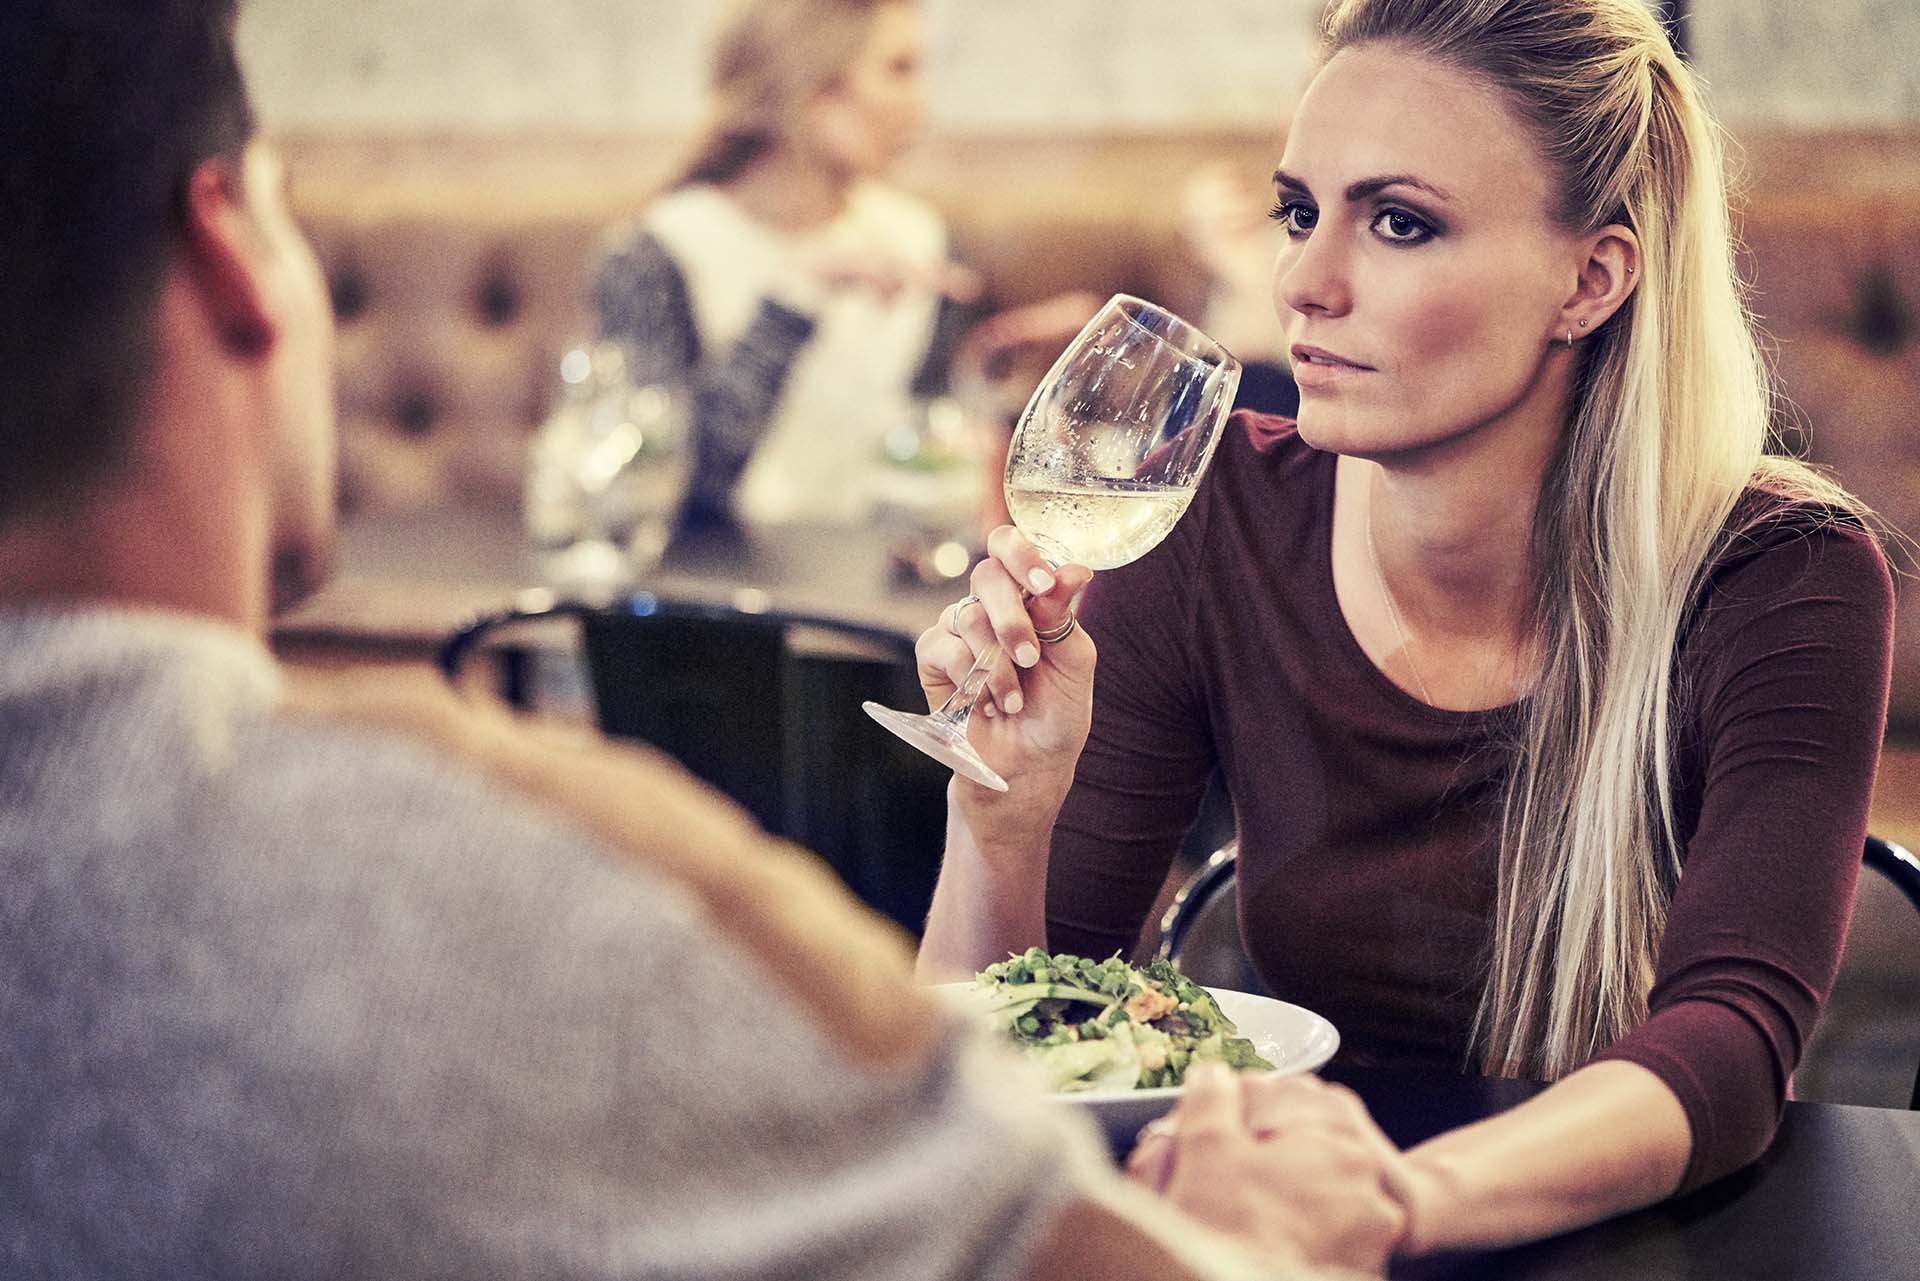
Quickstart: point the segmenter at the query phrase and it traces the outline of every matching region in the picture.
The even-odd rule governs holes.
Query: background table
[[[1774,1146],[1753,1166],[1688,1196],[1583,1230],[1515,1249],[1444,1256],[1396,1265],[1393,1278],[1473,1278],[1479,1281],[1544,1278],[1568,1281],[1828,1281],[1920,1278],[1920,1112],[1796,1102],[1789,1103]],[[1530,1083],[1352,1068],[1329,1068],[1323,1075],[1357,1090],[1392,1139],[1404,1146],[1509,1108],[1542,1088]]]
[[[275,624],[275,643],[288,658],[369,657],[372,650],[398,660],[423,658],[467,617],[510,604],[520,592],[545,587],[539,562],[526,545],[516,512],[509,508],[446,508],[357,519],[341,528],[337,574],[313,598]],[[729,604],[745,597],[760,607],[834,615],[916,634],[934,621],[943,605],[965,594],[964,579],[930,584],[894,572],[892,540],[880,528],[793,527],[747,531],[736,538],[707,537],[681,542],[657,567],[638,576],[634,586],[695,600]]]

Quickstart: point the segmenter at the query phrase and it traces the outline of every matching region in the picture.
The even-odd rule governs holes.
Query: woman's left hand
[[[1381,1272],[1410,1228],[1407,1209],[1413,1177],[1405,1157],[1382,1132],[1354,1093],[1309,1077],[1248,1078],[1218,1065],[1202,1064],[1190,1072],[1184,1094],[1169,1116],[1147,1127],[1126,1164],[1129,1177],[1157,1191],[1192,1216],[1243,1241],[1298,1251],[1311,1262]]]

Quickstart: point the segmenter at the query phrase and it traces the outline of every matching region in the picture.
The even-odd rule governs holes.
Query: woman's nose
[[[1284,245],[1276,258],[1274,284],[1275,308],[1303,313],[1314,312],[1337,315],[1345,312],[1351,303],[1347,266],[1332,234],[1318,233]]]

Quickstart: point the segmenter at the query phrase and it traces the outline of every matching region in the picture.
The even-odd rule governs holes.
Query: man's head
[[[267,536],[268,565],[280,580],[307,578],[323,559],[332,521],[331,325],[314,259],[287,212],[278,161],[254,137],[254,122],[233,41],[236,0],[8,0],[0,17],[0,114],[9,131],[0,161],[0,520],[0,529],[23,522],[51,523],[130,487],[187,483],[174,425],[204,422],[206,497]],[[283,598],[306,583],[276,581]]]

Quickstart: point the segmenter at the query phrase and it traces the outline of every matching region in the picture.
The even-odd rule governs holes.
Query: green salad
[[[1114,957],[1101,962],[1035,948],[988,967],[976,976],[992,1025],[1020,1046],[1058,1092],[1116,1091],[1180,1085],[1193,1062],[1214,1060],[1239,1070],[1272,1070],[1273,1064],[1261,1057],[1205,989],[1184,977],[1169,962],[1157,960],[1140,969]]]

